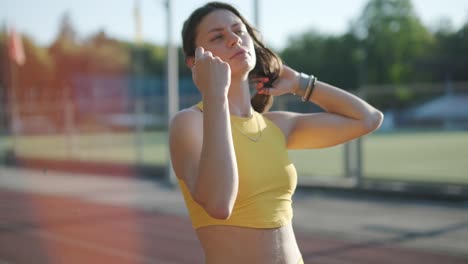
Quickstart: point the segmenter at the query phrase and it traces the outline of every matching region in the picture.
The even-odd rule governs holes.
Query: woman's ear
[[[187,57],[185,60],[185,64],[186,62],[187,67],[191,69],[194,65],[195,57],[193,56],[189,56],[191,57]]]

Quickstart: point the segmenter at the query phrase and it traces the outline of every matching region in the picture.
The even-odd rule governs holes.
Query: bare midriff
[[[205,264],[213,264],[217,263],[230,264],[246,263],[267,264],[297,264],[301,257],[300,251],[296,241],[292,225],[290,224],[277,228],[262,229],[260,228],[250,228],[231,226],[211,226],[199,228],[196,231],[205,253]]]

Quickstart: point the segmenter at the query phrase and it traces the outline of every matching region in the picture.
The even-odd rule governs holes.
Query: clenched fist
[[[225,62],[218,57],[213,57],[213,54],[209,51],[205,51],[203,47],[197,47],[195,51],[195,60],[192,69],[192,76],[195,84],[202,94],[203,98],[208,98],[212,97],[217,98],[222,97],[227,95],[231,81],[231,70],[229,64]]]

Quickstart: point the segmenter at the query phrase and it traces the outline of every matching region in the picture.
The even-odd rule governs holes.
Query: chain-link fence
[[[420,84],[400,86],[376,86],[363,88],[357,94],[384,111],[385,121],[377,132],[346,144],[326,149],[291,151],[290,155],[297,168],[301,182],[308,184],[355,187],[378,183],[384,183],[392,188],[401,188],[401,183],[452,186],[465,186],[468,182],[468,169],[465,165],[468,157],[468,83],[445,83],[439,84]],[[168,164],[167,137],[167,100],[162,90],[164,82],[148,81],[139,92],[112,81],[108,84],[102,81],[93,83],[86,90],[79,86],[79,92],[62,100],[42,101],[26,97],[16,102],[16,114],[11,104],[2,104],[0,115],[3,131],[0,146],[1,154],[13,150],[18,156],[62,160],[127,163],[163,167]],[[287,95],[275,98],[274,110],[284,110],[300,112],[315,112],[321,109],[312,104],[300,102],[296,97]],[[182,79],[180,83],[180,107],[184,108],[197,103],[201,99],[190,79]],[[151,89],[161,91],[150,93]]]

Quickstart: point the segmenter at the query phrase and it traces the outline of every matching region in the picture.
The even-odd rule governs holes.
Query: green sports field
[[[468,133],[458,132],[408,132],[406,133],[375,134],[363,137],[363,171],[364,177],[400,180],[430,182],[459,183],[468,184]],[[327,175],[332,176],[343,175],[344,168],[343,145],[331,148],[319,150],[291,151],[291,158],[295,162],[299,172],[303,175]]]
[[[436,182],[468,184],[468,132],[400,132],[398,133],[377,133],[363,138],[363,177],[405,180],[410,181]],[[141,162],[147,165],[163,165],[168,161],[167,142],[167,134],[163,132],[146,132],[140,140],[132,134],[126,133],[104,133],[88,135],[66,136],[23,136],[16,139],[16,150],[21,156],[62,160],[71,159],[132,163],[136,162],[138,155],[135,147],[140,141],[141,149]],[[321,176],[338,177],[344,175],[344,168],[343,145],[331,148],[316,150],[290,151],[291,159],[296,165],[299,175],[305,177]],[[12,138],[0,137],[0,153],[14,144]]]

